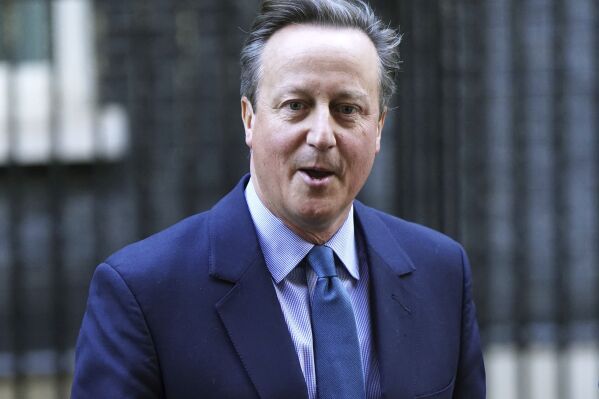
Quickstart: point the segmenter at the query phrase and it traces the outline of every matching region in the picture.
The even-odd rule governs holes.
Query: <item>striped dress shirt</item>
[[[318,277],[304,259],[314,245],[302,239],[266,208],[259,198],[250,179],[245,191],[245,196],[257,233],[267,267],[272,276],[273,284],[298,357],[299,363],[307,385],[309,399],[317,398],[310,312],[310,300]],[[348,292],[355,315],[366,388],[367,398],[380,398],[380,373],[372,341],[369,300],[369,277],[366,257],[362,247],[354,234],[353,205],[342,227],[324,244],[332,249],[336,255],[336,265],[338,276]]]

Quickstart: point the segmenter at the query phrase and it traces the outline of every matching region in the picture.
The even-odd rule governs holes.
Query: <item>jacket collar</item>
[[[254,225],[243,192],[249,180],[249,175],[245,175],[232,192],[226,196],[211,210],[210,227],[210,275],[231,282],[236,282],[249,265],[257,261],[262,255]],[[369,251],[374,251],[381,259],[385,259],[385,264],[395,273],[399,276],[410,273],[416,269],[410,258],[381,219],[377,211],[356,200],[354,204],[356,217],[361,226]]]
[[[376,253],[380,258],[385,260],[385,264],[395,273],[399,276],[413,272],[415,267],[411,259],[397,240],[396,235],[392,233],[382,220],[380,212],[368,207],[356,200],[354,204],[357,219],[362,228],[362,233],[368,246],[368,250]]]

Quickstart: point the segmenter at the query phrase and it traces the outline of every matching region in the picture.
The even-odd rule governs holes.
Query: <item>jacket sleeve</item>
[[[72,399],[89,398],[163,398],[158,361],[153,342],[141,308],[133,293],[120,274],[110,264],[104,263],[98,266],[92,279],[87,306],[77,343],[74,379],[71,394]]]
[[[461,328],[460,357],[453,397],[457,399],[471,398],[472,399],[484,399],[486,396],[485,372],[480,339],[479,331],[476,318],[476,311],[472,296],[472,279],[471,270],[468,259],[462,247],[461,249],[463,272],[462,318]]]

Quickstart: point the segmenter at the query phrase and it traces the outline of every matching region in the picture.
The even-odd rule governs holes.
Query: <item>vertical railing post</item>
[[[593,46],[594,46],[593,70],[599,70],[599,1],[593,1],[593,20],[594,26],[592,27],[594,40]],[[596,340],[595,344],[599,347],[599,272],[595,272],[595,277],[594,281],[595,289],[595,303],[594,307],[595,311],[593,315],[594,319],[593,323]],[[599,111],[599,74],[595,73],[594,76],[593,99],[593,108]],[[595,157],[595,180],[599,180],[599,156]],[[596,226],[595,230],[596,240],[599,240],[599,211],[594,222]],[[599,112],[596,111],[594,115],[594,125],[595,131],[599,130]],[[596,133],[595,138],[595,154],[599,154],[599,139]],[[595,184],[595,198],[599,199],[599,184]],[[599,247],[595,245],[595,259],[599,259]]]
[[[457,16],[457,0],[438,2],[439,25],[438,38],[439,43],[438,48],[440,63],[438,70],[439,90],[439,119],[440,123],[439,134],[440,147],[439,156],[439,166],[440,170],[438,174],[441,197],[440,225],[443,231],[453,237],[460,237],[459,208],[461,194],[459,188],[459,128],[457,122],[457,111],[459,107],[457,55],[458,51]]]
[[[53,15],[54,0],[41,0],[45,2],[48,19],[48,56],[50,68],[49,91],[48,95],[50,99],[49,120],[50,152],[46,185],[46,190],[49,198],[47,206],[51,226],[50,265],[50,291],[52,307],[52,330],[51,339],[54,358],[54,388],[56,398],[62,398],[68,396],[65,390],[68,378],[66,364],[66,341],[65,343],[68,309],[68,303],[67,299],[68,291],[67,278],[64,267],[64,225],[63,220],[66,182],[65,177],[66,170],[60,157],[60,142],[59,117],[62,105],[58,84],[60,78],[57,74],[56,58],[55,54],[56,44],[53,39],[54,26],[56,22]]]
[[[395,132],[397,147],[397,160],[396,199],[396,209],[399,216],[409,219],[415,217],[414,176],[414,156],[415,152],[414,141],[414,124],[412,99],[414,98],[414,91],[413,74],[415,62],[412,56],[414,54],[413,45],[414,28],[412,18],[414,2],[410,0],[398,0],[397,10],[400,28],[403,33],[403,39],[400,49],[400,53],[403,61],[398,79],[398,93],[396,97],[398,108],[394,110],[398,121]]]
[[[568,341],[567,333],[568,317],[568,280],[567,276],[569,271],[568,258],[568,241],[567,226],[565,222],[567,202],[566,193],[567,185],[565,144],[566,146],[565,96],[566,66],[564,62],[565,58],[565,50],[564,46],[565,8],[564,0],[552,0],[553,26],[554,24],[552,39],[553,46],[552,57],[554,61],[552,94],[552,128],[553,154],[555,167],[554,186],[554,209],[556,225],[555,247],[551,249],[557,262],[561,265],[558,269],[553,289],[557,298],[561,298],[556,303],[555,322],[557,326],[557,347],[560,355],[564,354]],[[563,360],[558,363],[558,398],[566,399],[568,390],[567,366]]]
[[[512,108],[512,135],[514,192],[512,204],[515,245],[513,253],[512,272],[516,277],[513,281],[515,282],[513,308],[513,317],[514,335],[518,357],[517,366],[517,390],[519,398],[526,398],[530,381],[528,377],[522,354],[529,344],[526,332],[528,308],[527,294],[527,249],[529,245],[527,238],[526,217],[526,209],[527,197],[525,172],[526,164],[526,145],[525,134],[526,112],[526,93],[525,89],[526,77],[524,73],[523,56],[525,49],[523,36],[525,33],[522,15],[524,6],[520,0],[510,0],[511,38],[510,46],[512,55],[512,91],[513,95]]]
[[[16,49],[16,9],[17,3],[13,0],[6,0],[4,7],[8,16],[4,34],[8,70],[7,95],[7,125],[9,154],[8,158],[9,180],[9,233],[11,258],[10,275],[10,327],[11,333],[14,385],[14,395],[15,399],[25,398],[25,376],[23,366],[24,344],[23,340],[24,316],[24,263],[22,257],[22,247],[20,241],[23,210],[22,205],[23,192],[22,187],[23,181],[22,170],[18,163],[16,154],[18,143],[18,126],[15,106],[17,94],[14,73],[16,69],[17,58]]]

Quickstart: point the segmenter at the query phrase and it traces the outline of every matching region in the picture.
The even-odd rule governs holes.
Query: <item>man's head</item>
[[[395,53],[387,58],[397,60],[398,34],[391,45],[391,30],[385,29],[364,3],[337,0],[325,1],[271,1],[265,1],[242,54],[242,63],[248,60],[249,47],[260,48],[254,60],[257,64],[243,73],[249,78],[242,86],[242,112],[247,144],[251,150],[250,168],[257,193],[267,208],[305,239],[318,243],[325,242],[343,223],[353,200],[367,179],[380,146],[380,139],[386,113],[386,104],[393,89],[393,82],[385,84],[385,76],[395,75],[395,70],[383,73],[380,52],[371,37],[374,24],[378,24],[388,37],[386,49]],[[261,45],[255,40],[259,36],[264,39]],[[368,21],[367,29],[361,28]]]

